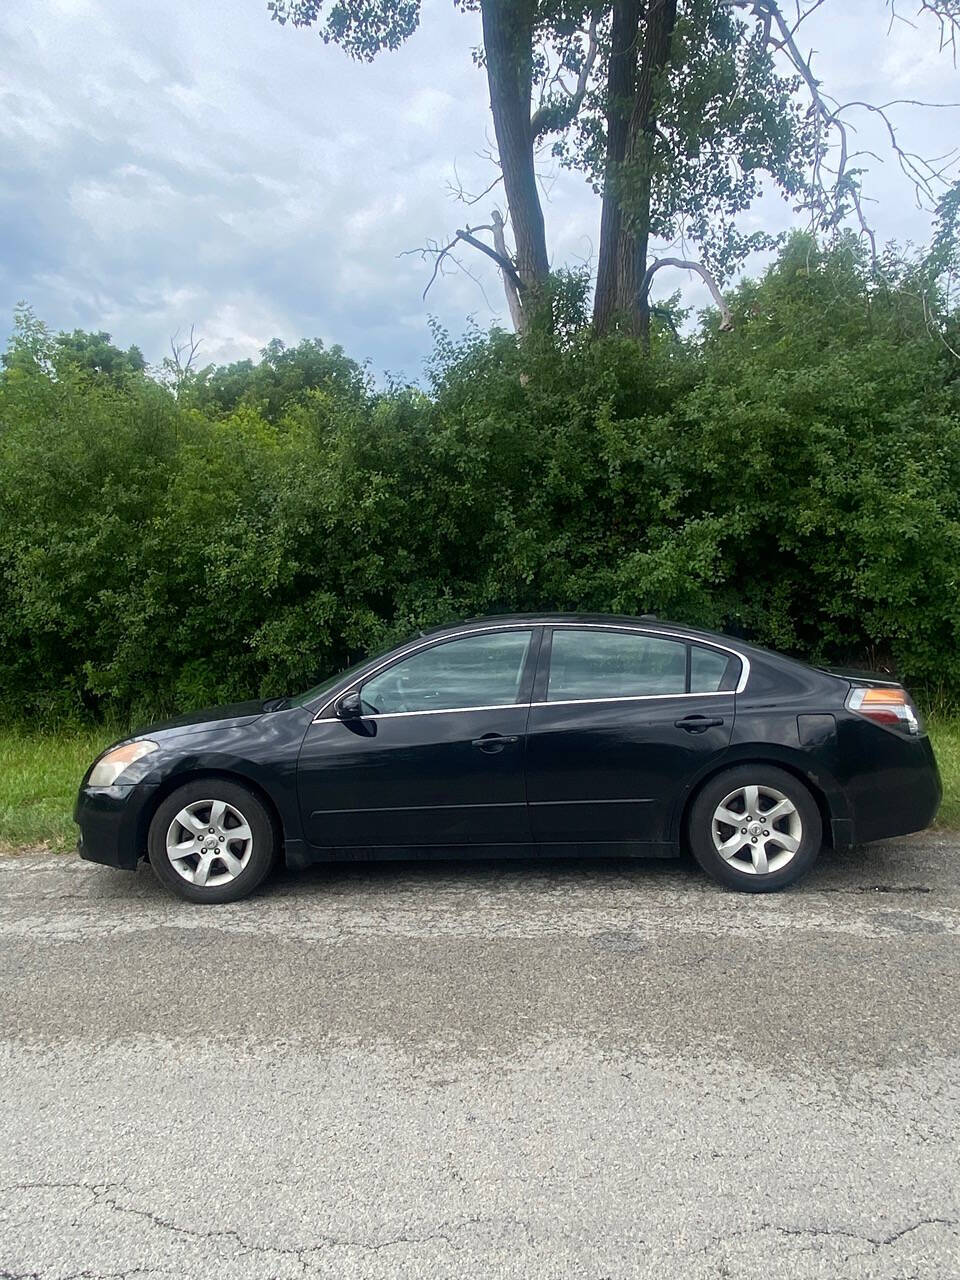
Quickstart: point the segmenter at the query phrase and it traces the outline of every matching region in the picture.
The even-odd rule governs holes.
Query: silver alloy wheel
[[[761,875],[776,872],[788,864],[799,850],[803,833],[802,822],[796,806],[785,794],[775,788],[763,785],[747,785],[730,792],[716,807],[711,824],[714,846],[722,858],[731,866],[742,872]]]
[[[186,882],[199,886],[216,887],[233,881],[245,869],[253,850],[253,833],[244,815],[234,806],[222,800],[202,799],[189,803],[176,814],[169,826],[166,835],[166,852],[174,869]]]

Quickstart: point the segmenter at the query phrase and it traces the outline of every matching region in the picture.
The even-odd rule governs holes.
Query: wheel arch
[[[674,841],[681,847],[687,847],[687,827],[690,811],[697,798],[707,784],[722,773],[734,768],[751,764],[777,768],[791,774],[807,788],[817,805],[821,820],[824,845],[833,845],[833,822],[847,817],[847,811],[840,788],[833,777],[819,767],[813,770],[789,753],[771,753],[760,750],[723,758],[696,778],[682,798],[675,813],[672,834]]]
[[[181,786],[207,779],[220,779],[245,788],[257,797],[263,805],[271,821],[276,841],[275,857],[281,860],[284,855],[285,833],[282,817],[276,802],[261,784],[244,773],[226,768],[204,767],[198,769],[172,773],[165,778],[153,789],[149,802],[143,806],[138,817],[137,838],[138,860],[147,858],[147,841],[150,824],[163,801]]]

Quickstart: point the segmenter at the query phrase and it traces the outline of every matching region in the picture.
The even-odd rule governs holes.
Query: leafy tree
[[[51,352],[51,359],[56,369],[71,368],[101,378],[117,382],[130,376],[143,374],[146,369],[146,362],[139,348],[133,345],[124,352],[112,344],[110,334],[100,331],[94,333],[77,329],[71,333],[61,332],[54,340]]]
[[[132,376],[138,376],[146,373],[146,363],[140,349],[132,345],[126,352],[112,344],[110,334],[102,331],[94,332],[78,330],[51,335],[46,326],[38,320],[30,307],[21,304],[15,311],[14,331],[8,349],[0,355],[0,368],[10,372],[18,369],[22,372],[44,369],[62,376],[72,373],[80,373],[97,379],[119,383]]]
[[[836,105],[827,96],[799,44],[799,29],[825,0],[799,0],[795,17],[786,17],[778,0],[615,0],[599,5],[568,0],[455,0],[463,10],[479,10],[484,44],[478,56],[486,71],[502,179],[515,248],[508,249],[499,210],[484,225],[462,227],[451,242],[426,248],[441,262],[463,243],[483,252],[500,266],[514,324],[524,330],[541,308],[550,268],[546,228],[536,180],[535,153],[551,140],[560,160],[581,170],[603,198],[593,322],[601,334],[619,326],[648,338],[652,278],[665,266],[691,267],[702,275],[722,306],[721,285],[751,249],[770,242],[768,236],[743,236],[737,222],[767,179],[806,213],[811,230],[833,232],[851,215],[876,256],[875,234],[866,217],[851,133],[854,115],[865,110],[880,115],[888,127],[893,152],[918,197],[933,205],[941,178],[939,166],[902,150],[886,107],[860,102]],[[366,61],[405,42],[420,23],[420,0],[268,0],[275,20],[319,28],[323,39]],[[941,47],[954,45],[960,21],[956,0],[922,0],[921,9],[938,30]],[[653,256],[652,247],[680,239],[697,247],[699,259]]]
[[[38,369],[50,370],[53,340],[46,325],[37,318],[32,308],[21,301],[14,310],[14,328],[7,348],[0,356],[0,367],[8,379],[15,376],[33,373]]]
[[[324,391],[336,397],[363,397],[366,378],[362,367],[346,356],[338,344],[327,350],[320,339],[305,339],[293,347],[288,347],[279,339],[272,339],[261,352],[261,361],[241,360],[225,366],[209,366],[199,371],[189,386],[186,402],[206,411],[230,414],[241,406],[255,408],[270,422],[277,422],[284,412],[305,399],[306,393]]]

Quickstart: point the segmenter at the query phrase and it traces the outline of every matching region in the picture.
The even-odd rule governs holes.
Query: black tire
[[[725,771],[704,784],[690,808],[687,825],[687,837],[690,849],[702,869],[719,882],[740,891],[757,893],[777,891],[795,882],[811,869],[822,847],[822,822],[817,804],[807,787],[793,775],[774,766],[746,764]],[[731,815],[739,811],[740,797],[734,796],[739,788],[759,787],[758,814],[743,813],[743,826],[738,828],[718,820],[718,839],[743,840],[743,846],[728,859],[719,853],[714,840],[714,819],[721,804],[731,795],[735,797],[724,811]],[[782,830],[786,835],[799,830],[799,846],[783,865],[765,872],[746,869],[754,864],[753,846],[761,843],[764,853],[771,851],[770,861],[778,860],[785,851],[777,840],[777,833]],[[782,796],[794,806],[797,817],[789,816],[763,826],[763,814],[773,809],[772,796],[763,793],[765,788]],[[768,840],[765,835],[773,830],[773,838]],[[747,816],[760,821],[747,823]]]
[[[174,895],[194,903],[219,904],[236,901],[251,894],[271,870],[279,843],[273,820],[260,799],[243,785],[219,778],[202,778],[181,786],[162,801],[152,819],[147,842],[149,860],[160,883]],[[171,861],[166,848],[167,834],[176,816],[188,806],[208,801],[222,801],[244,819],[252,835],[252,843],[246,863],[234,878],[222,883],[207,885],[193,884],[178,872]],[[214,874],[224,875],[230,873],[225,863],[214,860]],[[199,863],[198,854],[195,862],[192,857],[185,860],[187,867]],[[236,844],[234,850],[241,850],[243,846]]]

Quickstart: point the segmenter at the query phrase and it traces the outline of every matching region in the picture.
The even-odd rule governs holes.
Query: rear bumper
[[[929,827],[934,820],[942,798],[942,785],[931,743],[927,735],[907,740],[884,729],[874,728],[873,735],[883,735],[879,742],[875,736],[871,744],[873,751],[869,765],[845,783],[854,840],[857,844],[914,833]]]
[[[143,783],[134,785],[117,785],[99,788],[83,787],[79,792],[74,811],[74,820],[80,828],[78,850],[81,858],[117,868],[134,870],[145,851],[146,824],[144,820],[146,807],[156,787]]]

